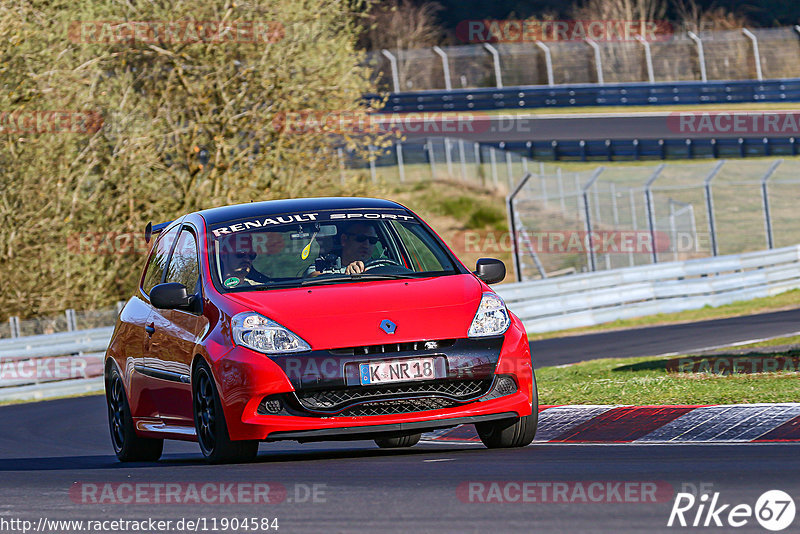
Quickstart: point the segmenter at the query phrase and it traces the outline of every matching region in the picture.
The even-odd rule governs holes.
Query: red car
[[[519,447],[531,443],[537,425],[537,396],[529,346],[524,327],[487,284],[503,280],[506,267],[497,259],[480,259],[475,272],[468,271],[435,233],[415,213],[392,201],[358,198],[323,198],[273,201],[222,207],[193,213],[151,229],[156,236],[137,289],[122,310],[105,357],[105,379],[111,437],[115,453],[121,461],[158,460],[165,439],[197,441],[208,462],[244,462],[256,456],[259,442],[373,439],[380,447],[407,447],[416,444],[423,432],[472,422],[487,447]]]

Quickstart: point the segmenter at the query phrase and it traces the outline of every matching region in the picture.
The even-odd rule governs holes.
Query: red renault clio
[[[480,259],[475,272],[468,271],[429,226],[410,210],[392,201],[358,198],[315,198],[251,203],[199,211],[151,229],[156,236],[137,289],[122,311],[106,354],[105,378],[110,430],[115,453],[121,461],[158,460],[165,439],[197,441],[208,462],[243,462],[256,457],[259,441],[375,440],[379,447],[411,447],[419,441],[422,432],[472,423],[486,447],[520,447],[532,442],[537,425],[537,396],[529,346],[523,326],[487,284],[503,280],[506,267],[497,259]]]

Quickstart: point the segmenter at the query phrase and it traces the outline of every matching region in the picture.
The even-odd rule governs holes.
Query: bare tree
[[[725,10],[724,8],[719,6],[706,9],[705,10],[698,6],[694,0],[677,0],[676,5],[677,13],[685,30],[696,32],[703,31],[719,31],[740,29],[746,26],[748,21],[745,16]]]
[[[407,49],[429,47],[440,44],[443,37],[443,31],[437,22],[436,14],[443,9],[441,5],[433,2],[416,5],[409,0],[392,0],[388,2],[376,2],[372,5],[365,18],[364,27],[359,43],[362,48],[368,50],[393,49]]]

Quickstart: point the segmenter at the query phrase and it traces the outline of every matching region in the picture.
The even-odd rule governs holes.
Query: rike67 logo
[[[796,511],[793,498],[782,490],[769,490],[762,494],[756,501],[754,506],[744,503],[736,504],[721,502],[719,491],[710,496],[705,492],[697,498],[692,493],[678,493],[672,506],[667,526],[694,527],[719,527],[738,528],[752,523],[753,519],[764,528],[771,531],[782,531],[793,523]]]

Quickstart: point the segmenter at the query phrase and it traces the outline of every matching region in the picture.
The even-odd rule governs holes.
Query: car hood
[[[241,311],[256,311],[283,325],[307,341],[315,351],[328,349],[413,341],[464,338],[478,308],[484,287],[473,275],[465,274],[421,279],[370,281],[278,290],[231,293],[224,295],[242,307]],[[396,324],[394,334],[388,334],[379,327],[386,318]]]

